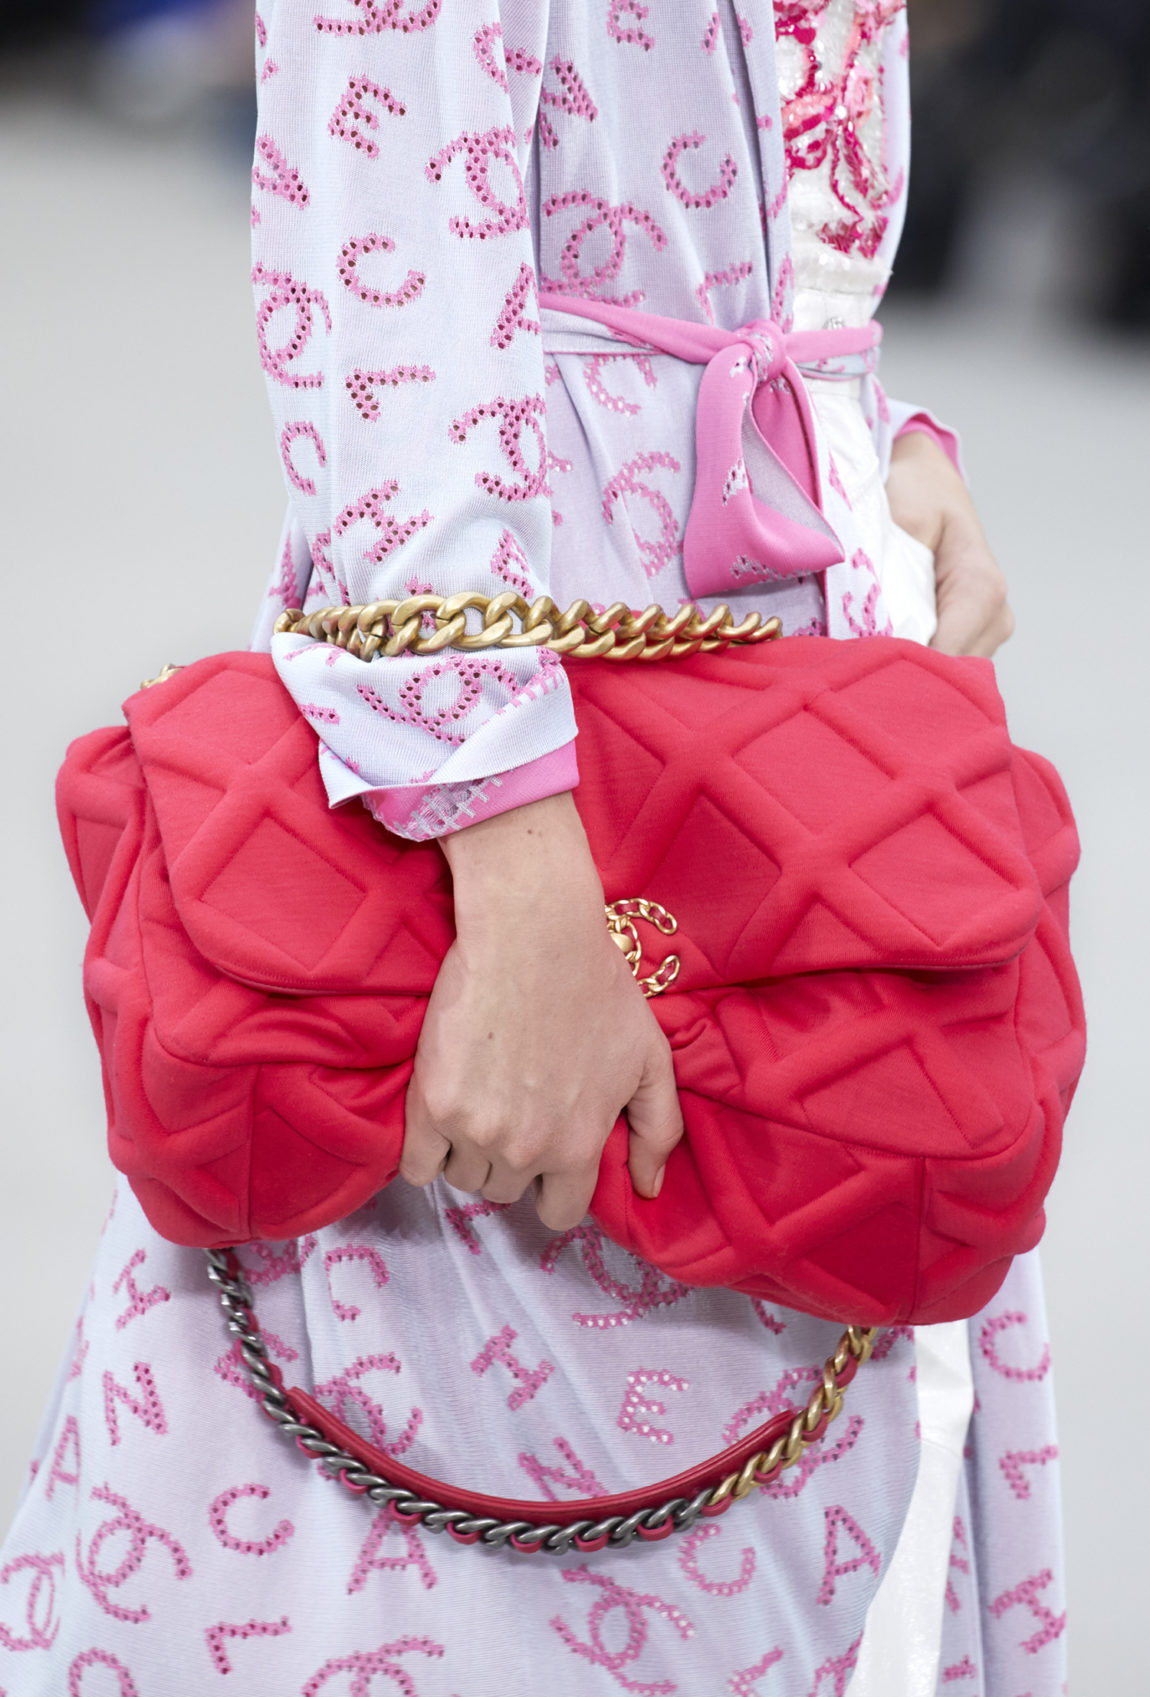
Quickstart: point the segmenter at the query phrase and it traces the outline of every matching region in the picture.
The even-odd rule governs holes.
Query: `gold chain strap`
[[[448,596],[423,594],[362,604],[323,608],[310,613],[291,608],[279,616],[274,628],[277,634],[303,635],[334,645],[363,660],[400,654],[431,655],[450,647],[470,653],[495,648],[546,648],[565,657],[652,661],[773,640],[781,634],[781,621],[752,612],[736,624],[724,604],[705,614],[693,603],[685,603],[672,615],[653,604],[638,612],[618,601],[599,613],[585,600],[576,600],[563,612],[548,595],[530,601],[511,591],[492,596],[471,592]],[[480,614],[479,629],[467,614]]]

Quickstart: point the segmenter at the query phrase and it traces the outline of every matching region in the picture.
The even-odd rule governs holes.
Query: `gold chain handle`
[[[548,595],[530,601],[511,591],[490,597],[473,591],[447,597],[431,594],[319,609],[311,613],[289,608],[275,621],[276,634],[302,635],[334,645],[363,660],[400,654],[431,655],[450,647],[464,651],[545,647],[566,657],[653,661],[769,641],[781,635],[781,621],[752,612],[736,624],[724,603],[705,614],[693,603],[684,603],[674,615],[653,604],[638,612],[618,601],[599,613],[585,600],[576,600],[563,612]],[[467,614],[480,614],[479,629]]]

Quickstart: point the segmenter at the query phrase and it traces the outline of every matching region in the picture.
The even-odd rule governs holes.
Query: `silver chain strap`
[[[563,1526],[473,1517],[463,1510],[447,1508],[434,1500],[422,1499],[366,1470],[352,1455],[324,1438],[317,1428],[297,1419],[286,1392],[277,1385],[269,1366],[267,1345],[254,1325],[254,1295],[246,1280],[232,1276],[226,1251],[207,1249],[208,1276],[217,1288],[229,1331],[237,1338],[243,1365],[263,1411],[275,1422],[280,1433],[319,1460],[332,1477],[379,1506],[391,1506],[405,1518],[415,1519],[428,1531],[438,1533],[453,1527],[460,1536],[478,1535],[478,1543],[501,1548],[514,1538],[516,1545],[558,1554],[568,1554],[576,1538],[592,1543],[605,1536],[609,1548],[628,1548],[641,1528],[656,1532],[671,1518],[675,1531],[690,1529],[702,1513],[712,1492],[706,1487],[694,1499],[674,1498],[624,1517],[615,1515],[600,1521],[583,1520]]]

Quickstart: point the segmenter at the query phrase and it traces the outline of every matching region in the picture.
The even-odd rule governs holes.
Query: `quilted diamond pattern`
[[[588,662],[569,668],[581,730],[579,804],[609,899],[646,894],[677,915],[682,971],[671,992],[652,1004],[672,1043],[687,1129],[656,1203],[637,1201],[626,1173],[626,1126],[618,1124],[604,1154],[593,1210],[610,1235],[685,1283],[723,1284],[828,1317],[875,1323],[959,1318],[990,1300],[1014,1254],[1037,1242],[1065,1113],[1083,1062],[1083,1014],[1067,937],[1066,888],[1078,856],[1072,815],[1053,767],[1011,746],[991,667],[886,638],[854,643],[795,638],[756,651],[643,670]],[[313,738],[262,655],[225,655],[201,662],[126,704],[128,730],[98,730],[72,746],[59,780],[60,821],[74,876],[93,925],[84,971],[89,1010],[104,1062],[112,1159],[128,1176],[155,1226],[176,1241],[205,1245],[300,1234],[348,1213],[394,1177],[402,1135],[403,1103],[426,998],[452,935],[450,889],[439,850],[386,836],[360,808],[327,811]]]

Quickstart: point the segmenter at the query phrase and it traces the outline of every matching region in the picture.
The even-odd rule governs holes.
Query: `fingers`
[[[1000,599],[989,586],[981,593],[972,586],[967,592],[940,597],[937,629],[930,645],[938,651],[950,655],[992,657],[1014,631],[1014,617],[1003,595]]]
[[[525,1007],[516,1006],[517,1029],[534,1018],[543,1029],[531,1052],[559,1055],[554,1064],[524,1068],[519,1044],[506,1041],[497,1054],[491,1047],[492,1033],[501,1031],[496,1009],[487,1008],[486,983],[459,949],[445,960],[426,1016],[407,1098],[405,1138],[399,1171],[413,1184],[425,1186],[441,1175],[454,1187],[505,1206],[519,1200],[534,1182],[539,1219],[552,1230],[565,1230],[583,1221],[594,1193],[603,1148],[622,1111],[629,1113],[631,1180],[640,1196],[656,1196],[663,1167],[683,1132],[669,1047],[617,952],[601,932],[597,913],[584,961],[575,961],[585,977],[581,1002],[569,985],[555,1008],[548,1007],[549,980]],[[461,985],[479,1006],[461,1005]],[[459,1024],[463,1025],[465,1064],[460,1064]]]
[[[454,1188],[468,1192],[487,1194],[488,1181],[492,1170],[492,1164],[481,1151],[467,1145],[452,1144],[449,1155],[443,1170],[443,1176]]]
[[[441,1175],[456,1189],[484,1196],[485,1200],[504,1205],[518,1201],[539,1174],[538,1166],[518,1167],[490,1153],[483,1142],[475,1143],[455,1121],[445,1122],[449,1129],[439,1129],[419,1087],[418,1077],[413,1078],[407,1094],[405,1137],[399,1169],[402,1177],[415,1186],[426,1186]],[[562,1229],[583,1219],[597,1176],[592,1168],[589,1185],[585,1168],[574,1181],[570,1174],[552,1174],[544,1223]]]
[[[588,1212],[598,1177],[598,1162],[575,1170],[543,1174],[540,1179],[536,1206],[540,1221],[550,1229],[563,1232],[581,1223]]]
[[[976,598],[969,596],[953,597],[944,606],[940,601],[937,628],[930,645],[941,653],[958,656],[982,653],[981,645],[985,622],[984,610]]]
[[[1008,604],[1006,582],[989,547],[974,504],[961,477],[937,441],[919,431],[909,431],[896,440],[886,489],[894,522],[934,551],[939,625],[931,646],[946,654],[990,657],[1013,634],[1014,620]]]
[[[534,1176],[530,1171],[519,1171],[491,1157],[484,1147],[474,1142],[457,1128],[448,1133],[435,1125],[414,1083],[408,1091],[406,1132],[400,1165],[401,1176],[414,1185],[425,1186],[441,1175],[456,1189],[482,1195],[489,1201],[505,1203],[513,1202],[523,1194]]]
[[[969,530],[958,524],[947,525],[936,553],[936,578],[938,601],[938,627],[930,646],[946,654],[991,657],[1013,632],[1014,618],[1008,603],[1006,582],[980,531]]]
[[[640,1196],[651,1199],[659,1194],[667,1160],[683,1134],[683,1120],[676,1087],[671,1050],[663,1034],[656,1030],[649,1048],[640,1082],[626,1109],[630,1130],[628,1163],[633,1185]]]
[[[405,1135],[399,1169],[401,1176],[408,1182],[417,1186],[427,1186],[439,1175],[452,1152],[448,1138],[433,1127],[413,1101],[413,1090],[409,1087],[407,1102]]]

